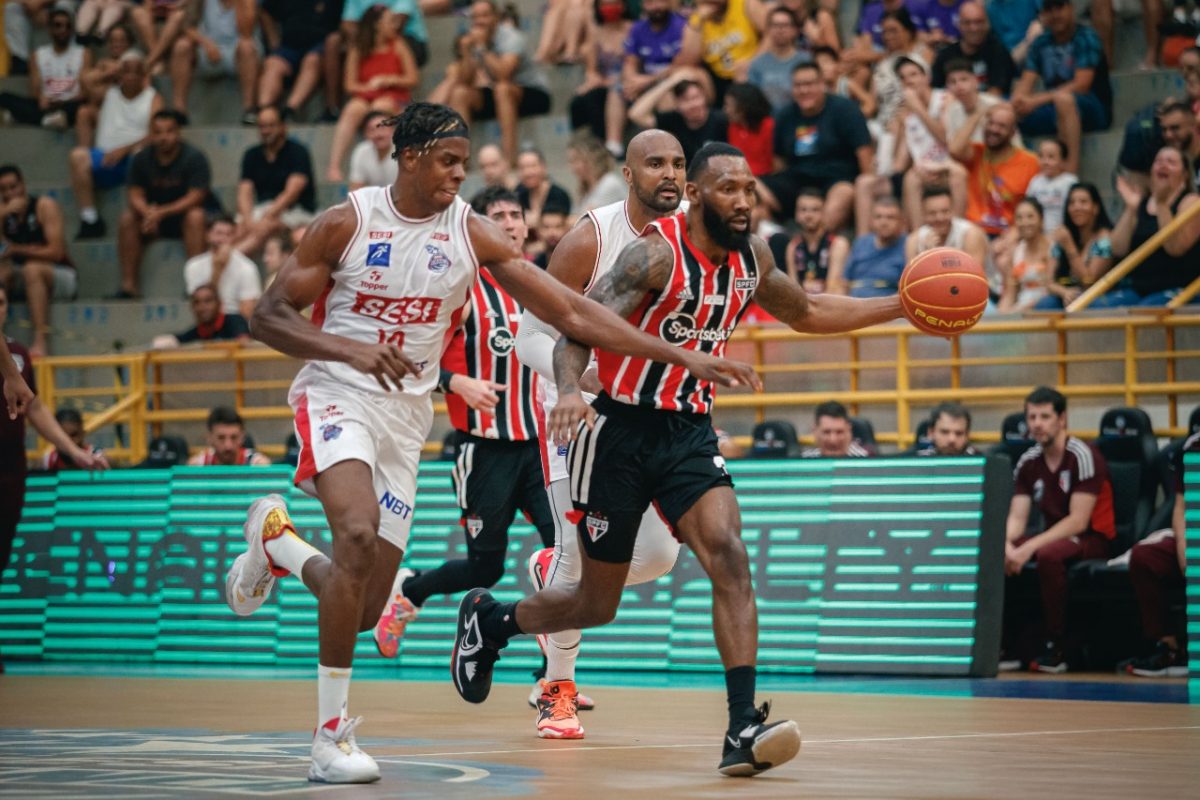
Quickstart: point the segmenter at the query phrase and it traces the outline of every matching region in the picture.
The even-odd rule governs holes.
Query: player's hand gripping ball
[[[982,267],[968,254],[956,249],[942,247],[923,252],[906,265],[899,282],[899,294],[905,316],[915,328],[932,335],[951,336],[961,334],[975,325],[981,317],[989,299],[987,278]]]

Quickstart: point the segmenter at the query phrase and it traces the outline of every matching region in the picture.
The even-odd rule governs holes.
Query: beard
[[[715,243],[724,249],[732,251],[739,251],[748,246],[750,238],[749,230],[742,232],[736,231],[731,228],[726,220],[722,218],[716,210],[707,205],[703,207],[702,217],[706,231]]]
[[[648,21],[653,25],[657,27],[666,23],[669,19],[671,11],[667,10],[664,10],[646,14]]]
[[[682,192],[677,185],[675,198],[671,199],[660,197],[657,191],[659,187],[648,193],[644,193],[634,185],[634,193],[639,203],[663,216],[670,214],[678,209]]]

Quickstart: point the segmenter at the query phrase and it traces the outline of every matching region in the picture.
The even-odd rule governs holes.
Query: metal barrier
[[[1156,431],[1163,436],[1181,435],[1180,397],[1200,396],[1200,372],[1188,381],[1181,376],[1181,364],[1200,364],[1200,315],[1135,315],[1113,317],[1043,317],[983,322],[967,334],[947,341],[945,357],[919,357],[912,352],[917,341],[924,350],[942,346],[907,325],[893,324],[835,336],[811,337],[780,326],[746,326],[731,339],[732,356],[753,362],[769,388],[761,393],[732,390],[720,391],[716,405],[718,419],[723,411],[749,410],[758,422],[779,411],[833,399],[846,403],[856,415],[861,407],[894,408],[897,429],[877,432],[877,441],[904,447],[912,442],[914,411],[952,398],[972,405],[1018,405],[1034,382],[1006,381],[1003,386],[970,385],[971,370],[1053,364],[1057,386],[1070,398],[1106,398],[1130,406],[1153,399],[1166,400],[1169,425]],[[202,349],[86,357],[55,357],[39,360],[36,366],[41,399],[51,408],[104,399],[99,411],[84,415],[87,432],[115,423],[125,427],[124,446],[108,450],[112,458],[135,463],[145,457],[148,438],[174,423],[204,420],[210,408],[185,400],[188,394],[219,393],[248,420],[291,419],[292,412],[282,400],[298,362],[260,346],[219,345]],[[847,360],[815,363],[771,360],[767,351],[777,343],[834,346],[835,341],[849,347]],[[849,376],[848,390],[771,391],[772,377],[811,376],[823,372]],[[966,355],[976,337],[1020,336],[1015,352],[998,355]],[[1122,346],[1106,349],[1069,348],[1072,333],[1119,332]],[[1072,382],[1070,366],[1111,364],[1103,380]],[[863,358],[863,348],[882,341],[894,345],[894,358]],[[1177,347],[1177,333],[1196,328],[1195,349]],[[1139,348],[1139,333],[1150,333],[1162,339],[1162,347]],[[1053,341],[1052,352],[1036,354],[1039,336]],[[995,441],[999,434],[982,431],[973,436],[979,442]],[[1152,362],[1163,380],[1142,379]],[[280,455],[284,447],[267,445],[258,448],[269,455]],[[228,375],[200,376],[201,371],[221,372],[228,367]],[[440,443],[428,442],[427,452],[440,450]],[[445,403],[435,402],[437,413],[444,413]],[[882,382],[885,388],[864,388]]]

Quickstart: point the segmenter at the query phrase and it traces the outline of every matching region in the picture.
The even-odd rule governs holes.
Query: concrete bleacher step
[[[1176,70],[1165,69],[1153,71],[1136,71],[1116,73],[1112,74],[1113,98],[1113,128],[1119,130],[1137,112],[1170,96],[1182,97],[1186,96],[1184,83],[1181,74]]]

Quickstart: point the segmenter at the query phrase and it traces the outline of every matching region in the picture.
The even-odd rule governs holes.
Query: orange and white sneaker
[[[538,708],[539,701],[543,693],[548,682],[543,678],[538,678],[535,683],[528,698],[528,704],[533,708]],[[587,695],[577,689],[576,699],[578,711],[589,711],[595,709],[595,701]],[[540,674],[545,674],[543,669]]]
[[[226,600],[231,609],[240,616],[247,616],[259,608],[270,594],[276,579],[291,574],[285,569],[275,567],[265,549],[266,542],[295,530],[288,514],[283,498],[277,494],[271,494],[257,499],[250,507],[242,530],[248,545],[247,551],[238,556],[227,574],[226,587]]]
[[[393,658],[397,655],[400,641],[408,623],[416,619],[420,609],[404,596],[402,591],[405,580],[416,574],[412,569],[404,568],[399,570],[393,584],[391,599],[385,607],[374,629],[374,639],[378,650],[384,658]]]
[[[539,712],[536,727],[539,738],[562,739],[584,739],[584,730],[578,719],[577,690],[574,681],[562,680],[556,681],[544,682],[544,690],[538,701]]]

